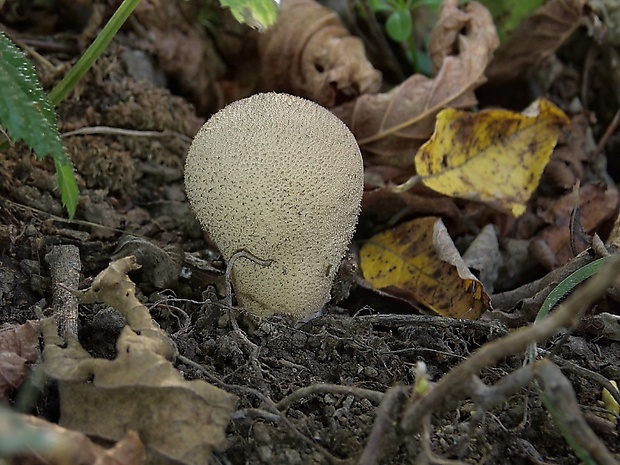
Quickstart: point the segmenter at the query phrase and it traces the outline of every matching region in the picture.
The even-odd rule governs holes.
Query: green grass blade
[[[54,88],[49,97],[51,101],[54,105],[58,105],[74,88],[77,83],[86,73],[108,45],[113,38],[141,0],[124,0],[99,34],[83,55],[58,85]]]
[[[535,324],[547,316],[549,312],[571,293],[576,287],[594,275],[604,263],[605,263],[612,257],[602,257],[580,268],[561,281],[547,296],[538,312],[534,322]],[[536,344],[532,344],[528,349],[527,355],[529,363],[534,363],[536,355]]]
[[[70,218],[73,218],[76,211],[78,200],[79,192],[73,168],[70,162],[64,163],[55,160],[56,176],[57,184],[60,191],[63,204],[69,213]]]

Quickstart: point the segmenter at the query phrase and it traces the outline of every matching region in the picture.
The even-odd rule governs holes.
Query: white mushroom
[[[317,313],[330,298],[330,289],[336,272],[353,234],[359,212],[363,188],[363,162],[355,139],[344,123],[326,109],[308,100],[286,94],[267,93],[255,95],[230,104],[208,120],[195,137],[188,154],[185,167],[185,183],[189,201],[201,224],[227,261],[238,251],[244,249],[261,258],[275,261],[267,268],[247,260],[236,260],[233,270],[233,284],[238,302],[249,311],[262,316],[280,313],[303,317]]]

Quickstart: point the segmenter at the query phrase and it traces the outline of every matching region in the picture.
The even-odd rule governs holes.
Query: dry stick
[[[475,416],[481,416],[495,406],[506,401],[508,397],[531,383],[534,378],[533,365],[525,365],[501,378],[498,382],[490,386],[486,384],[477,376],[472,376],[472,386],[469,388],[470,394],[476,405],[476,411]]]
[[[448,398],[462,396],[469,388],[471,384],[471,377],[478,374],[482,369],[492,366],[507,356],[525,351],[529,344],[542,342],[553,335],[560,327],[570,327],[576,325],[589,306],[604,293],[607,288],[611,286],[620,274],[620,256],[614,258],[587,282],[578,289],[563,303],[559,305],[555,311],[535,325],[517,330],[509,335],[495,341],[488,343],[473,353],[470,357],[441,378],[430,392],[406,408],[401,424],[402,429],[407,433],[411,434],[419,430],[425,417],[429,415],[440,407]]]
[[[518,302],[531,300],[536,302],[538,306],[542,305],[548,293],[565,278],[582,267],[595,260],[586,250],[575,257],[563,267],[554,270],[538,280],[524,285],[516,289],[498,294],[494,294],[491,298],[494,308],[510,313]],[[546,291],[538,296],[542,291]]]
[[[386,392],[376,412],[376,417],[369,437],[363,452],[358,462],[358,465],[375,465],[380,462],[382,450],[385,446],[385,438],[390,431],[393,430],[393,423],[403,401],[410,388],[403,386],[396,386],[389,389]]]
[[[54,314],[57,316],[58,325],[60,330],[60,336],[64,338],[69,337],[77,338],[78,332],[77,319],[78,321],[78,298],[67,289],[76,289],[79,287],[81,264],[79,250],[76,246],[70,245],[58,245],[52,247],[45,257],[45,261],[50,265],[50,272],[52,280],[53,294],[52,306]]]
[[[430,463],[440,465],[467,465],[466,463],[458,460],[442,459],[444,458],[439,457],[432,452],[431,445],[431,425],[430,418],[427,417],[423,423],[422,430],[422,449],[427,459],[422,463]],[[422,462],[419,459],[418,462]]]
[[[295,425],[278,409],[275,403],[272,399],[256,389],[245,386],[228,384],[222,381],[211,373],[202,365],[184,356],[178,355],[176,359],[196,369],[205,375],[211,382],[228,391],[240,392],[253,395],[259,399],[265,406],[268,411],[278,416],[296,437],[309,446],[316,449],[326,457],[329,462],[335,465],[348,465],[350,461],[337,458],[326,449],[299,431]]]
[[[278,409],[283,411],[287,409],[296,402],[304,398],[309,396],[329,393],[333,394],[350,395],[360,398],[365,398],[375,403],[381,403],[385,395],[383,392],[349,386],[319,383],[298,389],[292,393],[280,400],[276,405]]]
[[[600,153],[604,150],[605,146],[609,140],[620,124],[620,107],[614,115],[605,132],[599,141],[593,155],[596,155]]]
[[[603,388],[607,389],[611,396],[620,404],[620,391],[604,376],[599,373],[589,370],[573,362],[562,359],[556,355],[550,355],[550,359],[560,367],[577,375],[597,383]],[[546,351],[542,351],[546,356]]]
[[[603,443],[588,425],[582,414],[571,384],[561,371],[559,367],[550,361],[543,359],[537,363],[534,369],[537,377],[542,382],[545,407],[550,410],[556,422],[562,423],[559,426],[570,439],[570,447],[577,452],[579,457],[583,461],[582,453],[587,453],[599,465],[617,465],[618,463]]]
[[[191,144],[192,140],[190,136],[174,131],[166,130],[160,131],[132,130],[128,129],[104,126],[95,126],[93,127],[84,127],[79,129],[66,132],[61,134],[61,137],[67,137],[79,135],[115,135],[135,137],[169,137],[172,135],[179,137],[189,144]]]

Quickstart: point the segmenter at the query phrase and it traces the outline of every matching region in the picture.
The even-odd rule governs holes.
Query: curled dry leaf
[[[410,166],[415,151],[432,135],[436,113],[445,107],[466,108],[478,103],[473,91],[485,81],[484,72],[499,42],[492,18],[487,9],[477,2],[468,3],[462,10],[458,8],[458,0],[448,0],[443,3],[440,18],[431,35],[429,45],[435,76],[430,78],[417,74],[412,76],[388,93],[361,96],[356,100],[337,107],[331,110],[351,128],[365,154],[365,163],[373,165],[383,164],[404,167]]]
[[[64,340],[58,336],[54,319],[41,321],[45,342],[43,367],[47,375],[57,381],[60,395],[60,425],[108,440],[120,440],[130,428],[138,432],[147,449],[147,463],[158,463],[162,460],[175,460],[180,463],[195,465],[209,463],[213,449],[223,447],[225,440],[225,431],[236,404],[236,397],[201,380],[186,381],[169,360],[172,343],[164,332],[151,321],[148,311],[135,297],[135,287],[127,276],[127,272],[138,267],[131,256],[116,261],[98,275],[90,289],[76,293],[85,301],[103,301],[115,307],[128,321],[117,342],[117,358],[113,360],[98,359],[90,356],[75,339]]]
[[[593,144],[590,134],[590,123],[585,112],[581,112],[571,117],[570,132],[562,134],[548,164],[545,169],[540,181],[540,186],[544,195],[550,195],[571,190],[575,184],[583,179],[588,164],[596,165],[597,161],[591,160],[588,154],[592,152]]]
[[[391,287],[396,288],[399,294],[408,293],[412,298],[428,307],[438,314],[447,317],[471,319],[479,318],[490,306],[490,299],[483,286],[466,266],[448,233],[441,219],[434,217],[426,217],[404,223],[390,230],[375,235],[363,245],[360,251],[360,265],[365,279],[377,288],[389,291]]]
[[[582,23],[585,0],[550,0],[523,22],[517,30],[511,35],[510,39],[499,48],[488,68],[486,74],[489,82],[493,84],[517,79],[522,77],[531,69],[553,54],[570,36]]]
[[[28,365],[34,363],[39,356],[39,337],[40,331],[38,322],[33,322],[29,321],[20,325],[4,325],[0,330],[0,400],[6,400],[12,391],[21,385],[29,373]]]
[[[140,2],[134,13],[134,17],[143,29],[149,31],[147,40],[140,38],[136,41],[136,45],[155,55],[159,66],[166,74],[174,79],[183,93],[192,96],[192,101],[201,113],[213,112],[223,106],[221,91],[216,81],[226,74],[225,65],[217,52],[213,43],[201,32],[196,20],[197,10],[197,2],[166,2],[153,1],[149,2]]]
[[[602,225],[616,213],[619,203],[619,194],[617,188],[599,183],[581,185],[578,203],[574,194],[570,192],[559,198],[542,198],[537,202],[538,216],[544,219],[547,225],[533,238],[531,248],[537,259],[548,269],[556,268],[569,262],[573,255],[570,244],[570,222],[571,212],[579,203],[580,221],[583,228],[587,233],[592,234],[598,230]]]
[[[344,26],[335,12],[322,6],[313,0],[282,0],[278,20],[265,34],[259,37],[259,50],[261,62],[261,74],[259,90],[283,92],[301,96],[314,101],[326,107],[332,107],[337,103],[349,100],[359,95],[378,91],[381,83],[381,75],[367,60],[363,43],[359,38],[352,36]]]

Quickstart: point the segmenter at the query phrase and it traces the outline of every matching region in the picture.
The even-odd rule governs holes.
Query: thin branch
[[[478,374],[482,369],[492,366],[507,356],[525,351],[529,344],[542,342],[550,337],[560,328],[573,326],[577,324],[584,313],[592,303],[602,295],[609,286],[613,284],[620,273],[620,257],[615,257],[605,267],[575,292],[550,315],[535,325],[518,330],[500,339],[491,342],[476,351],[466,360],[441,378],[430,392],[407,407],[400,425],[405,432],[410,434],[419,430],[425,417],[429,415],[440,407],[448,398],[459,397],[465,393],[471,384],[471,377]]]

